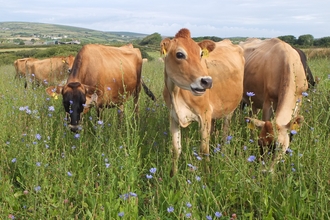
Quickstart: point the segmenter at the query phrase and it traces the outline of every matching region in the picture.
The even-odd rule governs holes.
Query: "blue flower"
[[[192,170],[196,170],[197,168],[198,167],[191,165],[193,164],[187,164],[189,168],[190,167]]]
[[[201,177],[197,176],[194,178],[198,181],[202,180],[201,179]]]
[[[309,96],[308,95],[308,93],[306,92],[302,92],[302,95],[305,97]]]
[[[40,162],[36,162],[36,166],[40,167],[41,165],[41,163]]]
[[[41,139],[41,135],[40,134],[36,134],[36,136],[35,136],[37,140],[40,140]]]
[[[74,136],[74,138],[78,139],[79,137],[80,139],[80,134],[76,133]]]
[[[72,173],[68,171],[67,173],[70,178],[72,175]]]
[[[155,174],[157,169],[158,168],[151,168],[150,171],[150,173]]]
[[[171,206],[167,208],[167,211],[170,213],[174,211],[174,210],[173,206]]]
[[[106,168],[109,168],[110,167],[110,163],[105,163]]]
[[[118,215],[119,217],[123,217],[124,216],[124,212],[119,212]]]
[[[104,121],[100,120],[96,122],[100,125],[104,124],[103,123],[103,122]]]
[[[256,158],[256,156],[252,155],[250,156],[249,156],[248,160],[247,158],[248,162],[253,162]]]
[[[51,111],[55,111],[55,110],[54,106],[49,106],[48,110]]]
[[[255,93],[253,92],[246,92],[246,95],[249,97],[255,96]]]
[[[222,213],[220,212],[215,212],[215,216],[218,218],[220,218],[222,215]]]
[[[297,131],[295,130],[291,130],[291,134],[293,135],[297,134]]]
[[[10,161],[13,163],[15,163],[17,160],[18,159],[14,158]]]
[[[188,208],[191,208],[192,206],[190,202],[187,202],[186,205]]]
[[[34,188],[36,192],[37,192],[41,190],[41,188],[42,187],[38,186]]]
[[[209,215],[207,215],[206,218],[208,220],[212,220],[212,217]]]
[[[147,173],[146,178],[149,179],[153,178],[153,176],[148,174]]]
[[[191,213],[186,213],[186,218],[189,218],[193,215]]]

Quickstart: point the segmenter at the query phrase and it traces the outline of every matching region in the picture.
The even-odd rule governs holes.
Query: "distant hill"
[[[130,42],[134,40],[143,38],[147,36],[147,34],[127,32],[106,32],[83,28],[70,26],[50,24],[41,23],[23,22],[0,22],[0,40],[2,41],[5,39],[22,39],[26,40],[31,39],[47,41],[48,40],[60,39],[65,41],[67,39],[73,40],[77,40],[83,43],[102,43],[125,42]]]

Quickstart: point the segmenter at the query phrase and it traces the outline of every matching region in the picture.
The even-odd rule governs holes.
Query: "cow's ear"
[[[209,53],[213,51],[216,47],[216,45],[214,41],[210,40],[204,40],[198,43],[198,44],[201,48],[203,52],[203,57],[207,57]]]
[[[245,118],[245,119],[248,124],[249,125],[247,125],[249,129],[253,129],[252,130],[257,128],[260,129],[265,125],[265,121],[259,120],[254,118],[246,117]]]
[[[51,86],[45,89],[46,93],[52,97],[55,97],[53,98],[57,99],[57,95],[62,93],[63,86]]]
[[[98,97],[103,96],[103,92],[95,87],[86,85],[83,85],[85,89],[86,93],[86,96],[92,97],[93,94],[97,95]]]
[[[163,55],[166,56],[168,51],[170,42],[171,40],[168,38],[166,38],[162,40],[160,44],[160,49],[161,49],[160,53],[162,57]]]
[[[304,120],[304,117],[302,115],[298,115],[300,116],[297,116],[285,126],[288,129],[292,130],[299,131],[302,124]]]

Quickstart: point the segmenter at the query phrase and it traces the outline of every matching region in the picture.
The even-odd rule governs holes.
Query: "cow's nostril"
[[[201,84],[203,88],[208,89],[212,87],[212,78],[210,77],[203,77],[205,78],[201,78]]]

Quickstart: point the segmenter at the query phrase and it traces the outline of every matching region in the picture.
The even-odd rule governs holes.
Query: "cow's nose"
[[[201,78],[201,84],[204,89],[210,89],[212,87],[213,81],[212,83],[212,78],[210,77],[205,77]]]

